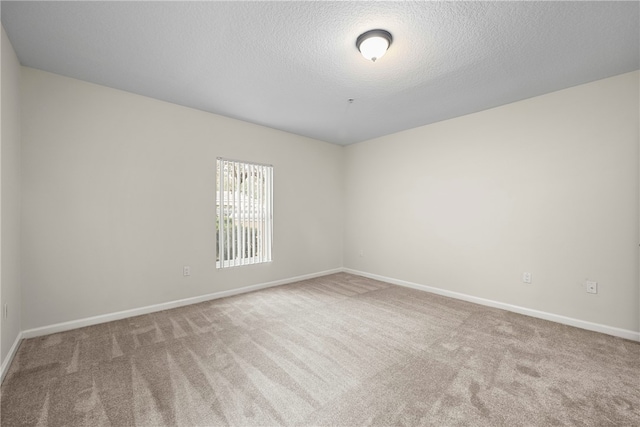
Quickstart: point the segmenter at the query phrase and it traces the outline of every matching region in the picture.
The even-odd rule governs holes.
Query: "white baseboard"
[[[13,359],[23,338],[22,331],[17,336],[4,361],[0,366],[0,385],[4,380],[6,374],[7,374],[9,366],[10,366]]]
[[[197,303],[231,296],[318,277],[341,272],[345,272],[394,284],[466,301],[530,316],[623,338],[640,342],[640,332],[622,329],[572,318],[518,306],[424,285],[347,268],[338,268],[320,272],[224,291],[133,309],[75,320],[22,331],[17,338],[1,368],[1,378],[4,378],[5,372],[18,347],[21,340],[70,330],[126,318],[184,306]]]
[[[478,304],[521,314],[579,328],[602,333],[634,341],[640,341],[640,332],[618,328],[586,321],[546,312],[536,310],[491,300],[429,286],[419,284],[360,271],[347,268],[342,268],[344,272],[362,276],[389,283],[432,293]]]
[[[26,330],[21,333],[22,338],[26,339],[70,330],[126,318],[160,311],[184,306],[197,303],[226,297],[290,283],[342,272],[343,268],[339,268],[295,277],[269,282],[247,286],[241,288],[217,292],[200,296],[188,298],[127,310],[70,321]]]

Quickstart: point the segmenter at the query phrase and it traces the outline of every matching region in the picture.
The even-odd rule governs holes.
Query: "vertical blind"
[[[222,268],[267,262],[272,261],[273,213],[273,167],[269,165],[264,165],[247,162],[218,158],[217,163],[216,207],[217,211],[216,231],[217,237],[217,268]]]

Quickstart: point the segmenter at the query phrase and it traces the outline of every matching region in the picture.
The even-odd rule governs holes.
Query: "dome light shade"
[[[385,54],[392,41],[392,37],[390,33],[384,30],[378,29],[371,30],[364,33],[359,36],[356,41],[356,46],[365,58],[374,62]]]

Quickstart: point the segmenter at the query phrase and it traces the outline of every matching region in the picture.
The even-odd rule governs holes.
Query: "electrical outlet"
[[[183,276],[190,276],[191,274],[190,266],[183,266]]]
[[[532,283],[532,274],[529,272],[524,272],[522,275],[522,280],[523,282],[528,284]]]
[[[597,294],[597,282],[593,281],[586,280],[585,282],[586,292],[589,293],[593,294]]]

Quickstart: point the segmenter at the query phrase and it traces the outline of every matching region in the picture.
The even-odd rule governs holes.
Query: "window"
[[[216,267],[221,268],[268,262],[272,261],[273,199],[273,167],[269,165],[264,165],[218,158],[217,162],[216,189],[216,228],[217,250]]]

